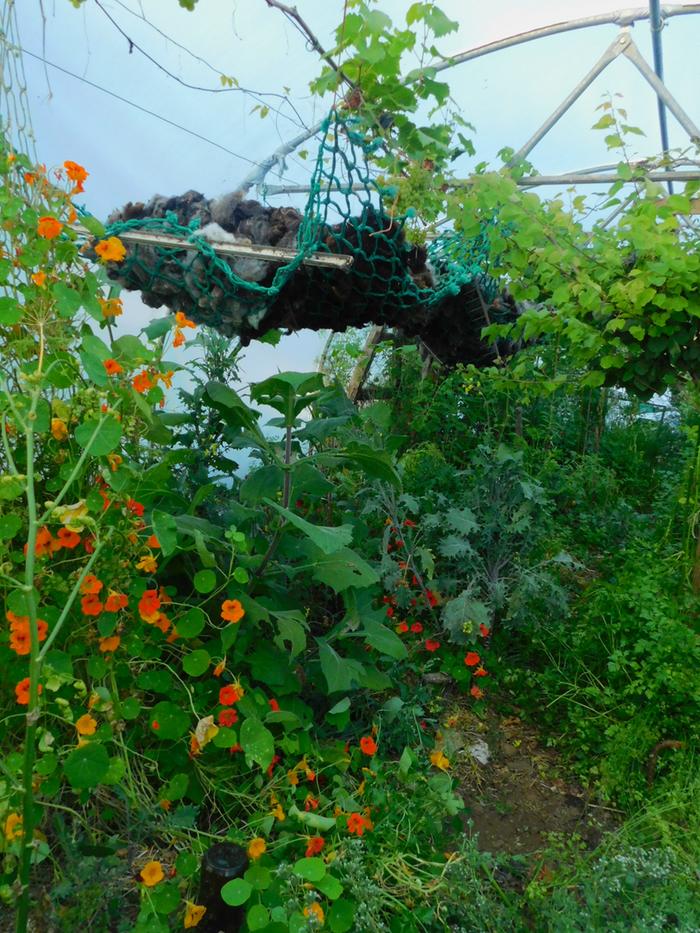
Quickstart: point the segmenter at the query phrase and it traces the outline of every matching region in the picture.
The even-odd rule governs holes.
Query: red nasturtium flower
[[[227,708],[220,711],[218,715],[218,724],[225,727],[232,727],[238,720],[238,714],[236,710],[231,708]]]
[[[102,262],[122,262],[126,255],[126,250],[120,239],[114,235],[104,240],[101,240],[95,247],[95,252]]]
[[[59,529],[57,535],[57,539],[61,546],[61,547],[72,550],[80,544],[81,539],[79,534],[64,527]]]
[[[143,370],[135,376],[132,380],[133,389],[141,394],[152,388],[154,384],[148,371],[147,370]]]
[[[143,516],[145,509],[144,505],[130,497],[127,501],[126,506],[128,510],[139,517]]]
[[[279,704],[277,700],[273,698],[272,698],[268,700],[270,708],[273,712],[279,712],[280,708]]]
[[[420,633],[423,631],[423,627],[421,623],[419,622],[415,622],[410,626],[410,631],[413,633]]]
[[[26,677],[16,685],[15,690],[17,703],[21,705],[28,705],[29,701],[30,685],[30,678]],[[38,688],[38,694],[41,694],[43,690],[43,686],[39,683]]]
[[[409,627],[406,621],[401,621],[395,628],[397,633],[404,633],[409,631]]]
[[[323,849],[325,845],[325,840],[320,836],[313,837],[307,837],[307,847],[304,855],[308,858],[318,855]]]
[[[358,813],[353,813],[348,817],[347,826],[349,832],[358,836],[362,836],[367,825],[364,817]]]
[[[472,667],[478,665],[480,661],[480,657],[478,653],[474,652],[468,652],[465,657],[464,661],[465,665]]]
[[[222,619],[231,623],[237,623],[245,616],[245,611],[241,603],[237,598],[232,600],[227,600],[223,603],[221,611],[221,617]]]
[[[482,667],[484,666],[479,666],[473,673],[475,677],[484,677],[488,675],[488,672]]]
[[[470,694],[477,699],[483,698],[484,692],[477,686],[475,685],[470,688]]]
[[[117,375],[123,372],[123,368],[115,359],[110,358],[103,361],[103,365],[108,375]]]
[[[161,602],[158,591],[154,589],[147,589],[140,598],[138,605],[139,614],[144,621],[149,621],[153,619],[161,608]]]
[[[374,739],[370,736],[365,736],[360,739],[360,747],[363,753],[371,757],[376,753],[377,749],[377,745]]]
[[[44,216],[38,219],[37,232],[40,237],[47,239],[53,239],[60,235],[63,225],[62,223],[52,216]]]
[[[239,687],[234,684],[230,684],[220,688],[219,694],[219,703],[224,706],[231,706],[240,700],[243,695]]]
[[[425,644],[425,649],[430,652],[434,652],[440,648],[441,643],[437,640],[430,639],[426,639]]]
[[[126,608],[128,604],[128,596],[111,591],[104,605],[105,612],[117,612],[124,608]]]
[[[87,574],[80,587],[81,593],[85,595],[97,595],[103,588],[104,584],[93,574]]]

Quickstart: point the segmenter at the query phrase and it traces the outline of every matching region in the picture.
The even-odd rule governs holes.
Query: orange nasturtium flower
[[[120,646],[120,636],[116,635],[105,637],[99,640],[99,651],[105,653],[112,653]]]
[[[21,837],[22,833],[22,816],[16,812],[12,812],[6,817],[4,828],[4,833],[6,840],[11,841]]]
[[[303,909],[303,913],[304,917],[309,918],[313,916],[317,921],[320,926],[323,926],[325,918],[324,912],[320,904],[314,901]]]
[[[37,272],[32,274],[31,279],[37,287],[41,287],[45,284],[46,278],[46,273],[42,271]]]
[[[17,703],[21,705],[28,705],[29,701],[30,687],[30,678],[26,677],[16,685],[15,690]],[[39,683],[38,688],[38,694],[41,694],[43,690],[43,686]]]
[[[358,836],[362,836],[367,825],[364,817],[358,813],[351,813],[347,820],[347,827],[349,832]]]
[[[103,361],[103,365],[108,375],[116,375],[123,372],[123,368],[115,359],[110,358]]]
[[[190,328],[194,329],[197,325],[191,320],[187,318],[184,312],[178,311],[175,316],[176,322],[177,327],[182,328]]]
[[[87,574],[80,587],[81,593],[85,595],[97,595],[103,588],[104,584],[93,574]]]
[[[63,225],[62,223],[52,216],[44,216],[38,219],[37,232],[40,237],[47,239],[53,239],[60,235]]]
[[[247,850],[249,857],[253,860],[259,859],[266,850],[266,841],[261,837],[255,837],[250,842]]]
[[[445,755],[443,751],[437,749],[430,753],[431,764],[441,770],[446,771],[450,766],[449,760]]]
[[[304,855],[308,858],[318,855],[324,847],[326,841],[320,836],[313,837],[307,837],[308,844]]]
[[[126,255],[126,250],[120,238],[113,236],[101,241],[95,246],[95,252],[102,262],[119,262],[123,261]]]
[[[56,540],[60,543],[61,547],[71,550],[78,546],[81,541],[80,535],[66,527],[64,527],[59,529]]]
[[[158,591],[154,589],[147,589],[140,598],[138,605],[139,613],[142,619],[149,621],[157,614],[161,606],[161,602]]]
[[[75,183],[75,186],[72,193],[81,193],[84,191],[83,184],[89,174],[84,167],[73,161],[67,159],[64,164],[68,178]]]
[[[121,316],[123,312],[123,306],[121,298],[97,298],[101,307],[103,317],[107,319],[114,317]]]
[[[237,683],[226,685],[219,690],[219,704],[226,706],[231,706],[240,700],[244,695],[244,691]]]
[[[82,597],[81,600],[81,610],[84,615],[93,616],[99,616],[103,610],[103,604],[97,595],[88,594]]]
[[[164,879],[165,876],[160,862],[155,860],[148,862],[140,872],[140,876],[146,886],[150,887],[154,886]]]
[[[227,600],[223,603],[221,611],[221,617],[222,619],[231,623],[237,623],[245,616],[245,611],[241,603],[237,598],[232,600]]]
[[[205,906],[196,904],[186,900],[185,902],[184,929],[197,927],[207,910]]]
[[[484,694],[483,690],[482,690],[477,686],[475,685],[470,688],[470,693],[474,698],[478,700],[483,698]]]
[[[155,549],[159,549],[161,546],[159,541],[155,534],[151,534],[146,541],[146,545],[151,548]]]
[[[156,573],[157,568],[157,563],[152,555],[145,555],[135,564],[136,568],[150,574]]]
[[[470,666],[474,666],[478,665],[480,661],[480,657],[478,653],[474,652],[468,652],[464,660],[465,665]]]
[[[367,736],[360,739],[360,747],[363,753],[371,757],[376,753],[377,749],[377,745],[372,737]]]
[[[132,380],[133,389],[141,394],[147,391],[153,387],[153,382],[147,370],[143,370],[135,376]]]
[[[106,458],[111,471],[112,472],[116,472],[119,466],[123,462],[123,458],[121,455],[114,453],[106,454]]]
[[[97,726],[97,722],[88,712],[75,721],[75,728],[79,735],[92,735],[96,732]]]
[[[106,612],[117,612],[124,608],[126,608],[128,604],[128,598],[125,594],[121,594],[111,591],[110,592],[104,606]]]
[[[69,432],[65,421],[60,418],[51,418],[51,433],[55,440],[60,441],[67,440]]]

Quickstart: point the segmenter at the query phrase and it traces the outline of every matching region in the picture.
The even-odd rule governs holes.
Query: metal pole
[[[508,164],[513,165],[525,157],[534,147],[552,128],[602,71],[623,52],[631,41],[631,37],[624,31],[606,50],[593,67],[527,142],[513,155]]]
[[[654,90],[659,100],[665,104],[688,134],[693,142],[700,142],[700,130],[681,106],[642,56],[634,42],[630,41],[623,51],[624,55],[634,64]]]
[[[497,51],[544,37],[600,25],[617,25],[622,27],[631,25],[636,21],[650,18],[649,10],[644,8],[635,8],[556,23],[521,33],[458,53],[440,61],[433,62],[430,67],[438,72]],[[690,14],[700,14],[700,3],[666,4],[661,11],[664,19],[676,16]]]
[[[659,0],[650,0],[649,6],[650,12],[650,24],[654,65],[655,72],[660,81],[664,81],[663,66],[663,54],[661,32],[663,25],[661,16]],[[665,104],[662,99],[657,97],[657,102],[662,150],[664,155],[668,157],[669,149],[668,128]],[[673,194],[673,185],[669,180],[668,185],[669,194]]]

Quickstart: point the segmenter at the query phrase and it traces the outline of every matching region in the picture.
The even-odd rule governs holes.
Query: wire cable
[[[240,154],[213,140],[141,105],[85,78],[20,46],[10,46],[21,52],[67,75],[140,111],[219,149],[232,156],[251,165],[262,167],[262,163]],[[282,180],[292,181],[281,176]],[[5,45],[11,45],[5,41]]]
[[[251,97],[267,108],[293,123],[297,122],[291,117],[268,103],[263,97],[273,97],[283,100],[289,104],[295,112],[301,128],[306,129],[307,127],[300,115],[287,96],[276,92],[259,92],[239,86],[224,86],[215,88],[197,85],[188,82],[178,76],[163,65],[128,35],[116,20],[112,17],[99,0],[94,0],[96,5],[128,43],[130,53],[135,49],[139,52],[161,71],[181,85],[190,89],[211,93],[242,93]],[[197,60],[203,63],[219,76],[223,74],[203,59],[170,37],[144,17],[139,17],[166,39]],[[138,16],[124,4],[119,4],[133,15]]]

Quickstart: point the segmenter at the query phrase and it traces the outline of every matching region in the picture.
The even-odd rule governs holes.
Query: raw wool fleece
[[[425,248],[408,243],[402,228],[380,210],[368,205],[359,214],[335,225],[319,224],[317,234],[318,252],[352,254],[355,262],[349,271],[324,270],[301,264],[274,296],[266,292],[281,264],[244,257],[223,259],[233,273],[252,287],[233,288],[206,252],[185,251],[125,243],[128,258],[121,264],[108,263],[108,275],[129,290],[140,291],[146,305],[183,311],[197,323],[208,325],[226,336],[238,336],[245,345],[273,328],[342,331],[372,323],[396,329],[403,337],[421,339],[442,364],[473,363],[480,366],[492,364],[498,354],[480,336],[485,324],[512,320],[517,312],[514,303],[504,294],[490,304],[473,281],[462,285],[459,290],[430,305],[421,299],[435,283]],[[296,249],[303,214],[292,207],[269,207],[235,192],[211,200],[193,190],[174,197],[154,196],[147,204],[130,202],[108,218],[108,226],[131,221],[138,230],[138,222],[161,218],[165,226],[152,232],[168,233],[168,221],[189,229],[188,237],[199,237],[212,247],[225,242]]]

